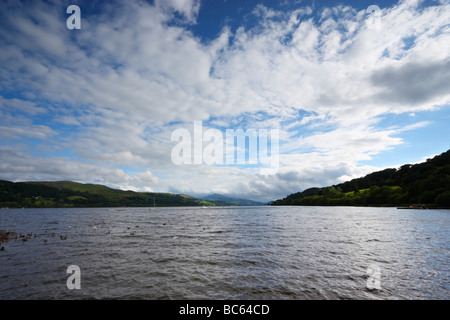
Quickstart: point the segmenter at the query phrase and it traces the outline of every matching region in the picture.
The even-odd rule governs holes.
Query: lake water
[[[10,240],[1,244],[6,250],[0,252],[0,299],[449,299],[450,279],[450,210],[398,210],[394,208],[320,207],[229,207],[225,208],[118,208],[48,209],[0,209],[0,230],[16,232],[17,239],[10,235]],[[71,264],[80,267],[81,290],[69,290],[65,283],[70,275],[66,270]],[[21,235],[32,234],[26,242]]]

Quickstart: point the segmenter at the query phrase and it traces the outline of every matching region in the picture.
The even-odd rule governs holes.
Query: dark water
[[[6,249],[0,252],[0,299],[449,299],[450,279],[450,232],[450,210],[398,210],[393,208],[305,207],[237,207],[233,208],[151,208],[49,209],[0,209],[0,230],[16,232],[18,238],[0,244]],[[81,269],[81,290],[68,290],[66,283],[68,276],[67,267],[75,264]],[[376,278],[379,285],[375,288],[368,286],[375,277],[367,268],[372,266],[380,270]],[[34,233],[27,241],[21,241],[20,234]],[[66,240],[61,240],[60,235],[68,236]]]

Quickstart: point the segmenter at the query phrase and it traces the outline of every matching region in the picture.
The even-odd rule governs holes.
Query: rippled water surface
[[[450,247],[449,240],[450,210],[398,210],[393,208],[315,207],[234,207],[230,208],[102,208],[68,209],[0,209],[0,230],[12,232],[8,241],[1,244],[6,250],[0,252],[0,299],[450,299]],[[81,290],[68,290],[66,283],[68,276],[67,267],[75,264],[81,269]],[[379,289],[368,288],[367,284],[374,280],[374,274],[368,271],[368,267],[379,268]],[[60,236],[68,236],[63,241]]]

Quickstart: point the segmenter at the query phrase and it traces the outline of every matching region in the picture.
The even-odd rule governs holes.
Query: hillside
[[[424,204],[429,207],[450,207],[450,150],[424,162],[416,165],[405,164],[398,169],[387,169],[369,174],[363,177],[339,184],[321,188],[312,188],[290,195],[285,198],[274,201],[271,205],[295,205],[360,206],[404,206]]]
[[[158,193],[126,191],[114,189],[102,185],[90,184],[84,184],[68,181],[46,182],[18,182],[14,183],[9,181],[0,180],[0,207],[106,207],[120,207],[124,206],[135,207],[140,207],[153,206],[154,202],[158,207],[165,206],[212,206],[217,205],[213,202],[184,195],[166,193]]]

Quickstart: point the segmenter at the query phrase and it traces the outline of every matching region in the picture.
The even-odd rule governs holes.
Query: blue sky
[[[245,0],[63,1],[3,1],[0,5],[0,179],[16,181],[41,180],[70,180],[87,183],[98,183],[121,189],[182,193],[194,195],[217,193],[268,201],[314,186],[324,186],[341,182],[381,169],[419,162],[449,149],[450,87],[450,5],[448,0],[361,1]],[[279,155],[277,171],[269,174],[258,171],[261,165],[193,164],[175,164],[171,155],[176,142],[171,139],[172,133],[181,128],[193,133],[193,121],[202,121],[204,130],[213,129],[224,134],[226,129],[279,130]],[[81,8],[81,29],[68,30],[66,8],[73,3]],[[378,7],[377,24],[367,9],[374,4]]]

